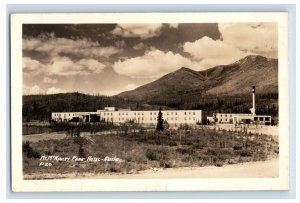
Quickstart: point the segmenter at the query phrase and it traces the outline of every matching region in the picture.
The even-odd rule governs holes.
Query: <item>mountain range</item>
[[[184,100],[188,99],[190,101],[194,99],[199,99],[205,97],[229,97],[237,95],[247,95],[251,94],[251,87],[255,85],[257,94],[269,94],[273,93],[278,94],[278,59],[272,59],[257,55],[250,55],[248,56],[228,65],[221,65],[202,71],[197,71],[184,67],[181,68],[145,85],[139,87],[133,90],[120,93],[118,96],[129,99],[133,99],[139,101],[170,100],[177,98]]]
[[[171,109],[202,109],[209,113],[216,112],[249,113],[249,109],[252,105],[251,98],[252,86],[256,86],[256,109],[258,114],[277,116],[278,112],[278,59],[270,59],[260,56],[250,55],[231,64],[218,66],[202,71],[196,71],[183,67],[160,78],[152,82],[129,91],[111,97],[105,96],[96,96],[79,93],[65,93],[49,95],[24,95],[22,112],[23,120],[27,121],[32,119],[43,120],[49,120],[51,112],[94,111],[98,109],[102,109],[106,106],[115,106],[119,108],[127,108],[143,110],[158,109],[159,107]]]

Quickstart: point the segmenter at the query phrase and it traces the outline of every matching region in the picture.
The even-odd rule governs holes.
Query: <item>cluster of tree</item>
[[[193,97],[188,99],[184,97],[168,99],[157,99],[149,101],[137,101],[126,99],[116,96],[111,97],[105,96],[86,95],[79,93],[65,93],[67,94],[45,95],[35,95],[23,96],[23,121],[39,120],[50,121],[52,112],[66,112],[95,111],[98,109],[102,109],[107,106],[116,106],[120,108],[128,108],[142,110],[152,110],[156,109],[157,111],[159,105],[164,109],[200,109],[208,112],[209,115],[215,112],[240,113],[249,113],[249,110],[252,106],[252,96],[239,95],[232,97],[226,97],[226,96],[218,98],[214,97],[201,97],[197,99]],[[256,114],[269,115],[276,117],[278,116],[278,94],[270,94],[256,94]]]
[[[215,98],[209,97],[205,98],[201,98],[197,101],[185,101],[185,103],[182,99],[174,100],[166,100],[162,101],[156,100],[148,103],[152,105],[157,105],[164,106],[168,108],[181,110],[179,109],[200,109],[206,111],[210,115],[215,112],[234,113],[250,113],[249,110],[252,106],[252,97],[248,95],[247,97],[243,96],[229,97]],[[276,117],[278,116],[278,94],[271,93],[269,94],[260,94],[256,95],[256,113],[262,115],[270,115]]]
[[[124,99],[116,96],[111,97],[105,96],[99,96],[87,95],[79,93],[65,93],[67,94],[44,95],[29,95],[23,96],[23,108],[22,113],[24,121],[37,120],[42,120],[49,121],[51,118],[51,112],[66,112],[95,111],[98,109],[102,109],[107,106],[111,105],[116,106],[121,106],[125,104]],[[131,104],[135,106],[135,103]]]

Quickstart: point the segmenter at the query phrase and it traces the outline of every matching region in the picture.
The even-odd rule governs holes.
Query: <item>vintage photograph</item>
[[[286,104],[280,103],[281,94],[280,89],[285,89],[286,81],[280,83],[280,70],[288,72],[287,62],[281,68],[279,61],[286,58],[280,58],[280,45],[279,33],[280,28],[278,20],[270,20],[258,19],[251,21],[246,20],[241,22],[233,18],[227,22],[215,20],[194,22],[183,21],[171,22],[114,22],[84,23],[78,22],[20,23],[20,28],[21,82],[12,79],[12,83],[19,82],[21,89],[21,143],[18,147],[21,152],[21,172],[22,180],[38,180],[129,179],[207,179],[276,179],[280,178],[280,158],[283,149],[289,146],[282,146],[281,135],[288,139],[288,134],[280,134],[282,125],[281,108],[286,109]]]

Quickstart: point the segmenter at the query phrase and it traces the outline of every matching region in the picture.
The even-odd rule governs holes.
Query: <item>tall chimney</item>
[[[252,114],[255,115],[256,115],[255,110],[256,112],[255,105],[255,86],[253,86],[252,89]]]

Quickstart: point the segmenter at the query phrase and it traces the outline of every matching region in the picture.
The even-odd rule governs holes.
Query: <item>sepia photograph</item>
[[[68,185],[70,191],[114,190],[114,184],[121,184],[115,190],[248,190],[288,190],[289,151],[288,92],[287,13],[226,13],[168,14],[16,14],[12,16],[12,79],[12,163],[13,185],[16,191],[57,191],[64,184]],[[126,188],[124,180],[129,184],[138,185],[132,188]],[[102,190],[104,183],[111,184]],[[52,184],[47,189],[47,182]]]

